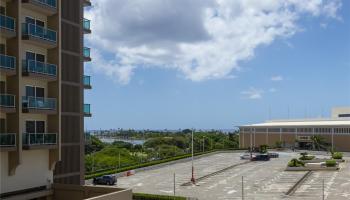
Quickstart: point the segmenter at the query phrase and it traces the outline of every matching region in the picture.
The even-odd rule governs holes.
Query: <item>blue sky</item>
[[[101,11],[108,14],[105,4],[122,1],[101,0],[101,2],[88,11],[87,17],[92,18],[92,34],[86,40],[87,45],[93,48],[93,62],[86,65],[85,69],[87,74],[92,76],[93,90],[85,90],[85,102],[91,104],[92,118],[85,118],[85,129],[133,128],[138,129],[175,129],[182,128],[225,129],[244,124],[264,121],[268,119],[295,118],[330,116],[330,108],[337,106],[350,106],[350,1],[336,1],[335,9],[326,10],[333,1],[325,1],[323,5],[318,3],[319,11],[315,6],[308,8],[298,8],[301,4],[275,8],[270,5],[240,5],[244,17],[245,9],[252,8],[271,13],[276,12],[281,20],[284,16],[287,21],[262,25],[256,17],[256,24],[251,25],[244,21],[234,24],[241,19],[235,16],[228,18],[220,14],[222,5],[216,5],[210,2],[202,7],[205,13],[216,10],[229,28],[242,26],[252,30],[241,36],[235,31],[236,36],[220,35],[225,31],[216,26],[217,22],[208,27],[201,10],[192,12],[198,12],[198,20],[193,20],[192,24],[185,19],[181,26],[195,29],[196,36],[189,36],[192,32],[182,32],[172,35],[179,28],[161,24],[182,23],[180,19],[174,22],[180,11],[175,11],[172,15],[164,14],[154,9],[165,10],[162,4],[149,8],[143,4],[119,6],[125,9],[136,9],[139,14],[137,20],[141,19],[141,26],[126,28],[137,22],[129,18],[111,21],[115,28],[95,24]],[[237,42],[247,40],[244,35],[257,29],[256,42],[251,42],[251,38],[241,46],[250,43],[243,48],[236,48]],[[164,16],[164,22],[152,23],[156,20],[148,17],[154,14]],[[297,17],[292,19],[285,15],[284,9],[291,9]],[[214,43],[206,42],[211,40],[232,42],[232,46],[218,42]],[[191,51],[183,51],[180,46],[185,43]],[[268,26],[276,28],[276,33],[270,34]],[[282,25],[293,23],[289,28],[278,29]],[[151,28],[143,26],[151,20]],[[107,30],[117,34],[106,35]],[[121,18],[124,16],[114,16],[110,13],[111,17]],[[197,15],[193,14],[190,18],[196,19]],[[169,5],[175,8],[182,5]],[[235,5],[230,5],[233,11]],[[190,9],[191,5],[185,5]]]

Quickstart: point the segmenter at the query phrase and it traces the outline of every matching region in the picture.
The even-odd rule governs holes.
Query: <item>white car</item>
[[[244,159],[251,159],[251,156],[254,157],[256,156],[253,154],[252,155],[249,153],[245,153],[239,156],[241,157],[239,158]]]

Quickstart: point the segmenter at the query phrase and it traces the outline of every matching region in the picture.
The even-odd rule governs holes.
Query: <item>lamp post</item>
[[[195,184],[194,169],[194,147],[193,149],[194,145],[193,146],[194,138],[194,133],[192,128],[192,149],[191,147],[192,151],[192,175],[191,180],[192,184]]]

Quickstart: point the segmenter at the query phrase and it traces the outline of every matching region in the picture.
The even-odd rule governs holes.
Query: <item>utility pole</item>
[[[322,179],[322,199],[325,200],[325,196],[324,187],[324,179]]]
[[[176,185],[175,172],[173,175],[173,186],[174,200],[175,200],[176,192]]]
[[[120,168],[120,153],[119,151],[118,158],[118,168]]]
[[[194,133],[192,128],[192,149],[191,147],[192,151],[192,175],[191,180],[192,184],[195,184],[194,171],[194,147],[193,149],[194,145],[193,146],[194,138]]]
[[[244,179],[242,175],[242,187],[241,185],[242,189],[242,200],[244,200]]]

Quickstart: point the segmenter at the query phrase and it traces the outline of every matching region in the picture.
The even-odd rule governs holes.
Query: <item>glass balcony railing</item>
[[[54,8],[56,8],[57,7],[56,0],[34,0],[37,2],[43,5],[48,6]]]
[[[16,58],[12,56],[8,56],[6,55],[0,54],[0,68],[9,69],[10,69],[14,70],[16,65]]]
[[[3,15],[0,14],[0,27],[6,29],[13,31],[15,31],[15,22],[14,18]]]
[[[90,81],[91,77],[89,76],[84,75],[83,80],[84,87],[85,86],[91,86],[91,79]]]
[[[83,107],[84,111],[84,114],[87,115],[91,115],[90,104],[84,104],[84,109]]]
[[[56,31],[51,30],[34,24],[26,23],[22,23],[22,34],[28,36],[30,36],[38,38],[52,42],[55,42],[56,44],[57,39],[57,35]]]
[[[55,110],[56,108],[56,99],[52,98],[35,97],[27,96],[23,96],[22,99],[22,104],[24,109],[34,109],[51,110]]]
[[[86,47],[84,47],[83,52],[83,56],[87,58],[90,58],[90,48]]]
[[[0,133],[0,147],[12,147],[16,146],[16,134],[14,133]]]
[[[57,134],[55,133],[23,133],[23,144],[26,145],[30,146],[37,145],[56,145],[57,143]]]
[[[23,72],[30,73],[34,73],[47,75],[52,76],[57,76],[57,66],[53,64],[50,64],[37,61],[33,60],[23,60],[22,63],[22,68]]]
[[[15,95],[5,94],[0,94],[0,106],[3,107],[11,108],[15,108]]]
[[[92,30],[90,28],[90,23],[91,21],[87,19],[84,18],[83,21],[83,29],[88,31]]]

